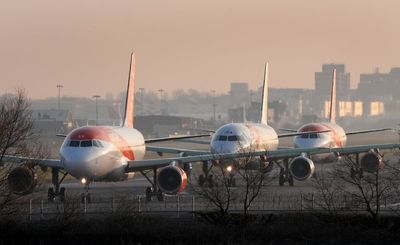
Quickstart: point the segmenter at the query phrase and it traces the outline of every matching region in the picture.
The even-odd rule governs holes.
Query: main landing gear
[[[207,161],[203,161],[202,164],[202,168],[203,174],[200,174],[198,181],[199,186],[203,186],[206,185],[209,187],[213,187],[214,183],[213,179],[213,175],[209,173],[212,167],[212,164],[208,164],[210,163]]]
[[[60,189],[60,185],[65,178],[67,174],[68,173],[63,173],[63,175],[61,179],[59,181],[59,174],[60,170],[57,168],[52,168],[52,183],[54,187],[52,187],[48,188],[48,200],[49,202],[53,202],[57,196],[58,198],[59,196],[60,201],[63,202],[65,201],[65,194],[66,190],[65,187],[61,187]]]
[[[288,159],[285,159],[284,161],[284,165],[283,167],[280,163],[279,165],[280,169],[279,178],[279,186],[284,186],[285,182],[288,182],[290,187],[294,185],[294,181],[293,177],[290,172],[289,169],[289,163]]]
[[[142,175],[147,179],[152,186],[146,188],[146,201],[152,201],[154,195],[155,196],[156,196],[158,201],[164,201],[165,199],[165,193],[160,190],[157,184],[157,170],[155,167],[153,170],[145,171],[141,171]],[[152,180],[147,176],[149,172],[153,171],[151,172],[153,172],[153,180]]]
[[[350,156],[346,156],[342,159],[349,164],[350,164],[350,177],[354,179],[357,175],[359,178],[363,178],[364,173],[360,163],[359,154],[355,154],[355,162]]]

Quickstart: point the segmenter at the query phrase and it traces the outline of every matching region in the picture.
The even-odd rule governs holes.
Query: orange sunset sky
[[[373,72],[378,65],[382,72],[388,72],[391,67],[400,65],[400,1],[390,0],[381,1],[359,0],[309,0],[303,1],[291,0],[261,0],[257,1],[215,0],[190,1],[184,0],[149,0],[145,1],[127,0],[106,1],[96,0],[38,0],[32,1],[12,0],[0,0],[0,94],[13,91],[17,87],[24,87],[32,99],[57,95],[56,83],[64,84],[63,95],[90,97],[94,94],[117,93],[125,89],[128,73],[129,55],[132,50],[136,52],[136,88],[143,87],[148,90],[164,89],[168,91],[193,88],[203,91],[215,90],[220,93],[228,91],[230,82],[247,82],[254,89],[261,85],[264,61],[270,61],[270,87],[314,87],[314,72],[320,71],[322,63],[340,62],[346,64],[351,76],[352,87],[357,87],[360,73]]]

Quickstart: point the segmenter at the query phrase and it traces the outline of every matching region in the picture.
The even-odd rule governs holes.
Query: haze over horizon
[[[326,1],[314,0],[302,1],[274,0],[240,1],[225,0],[217,1],[205,0],[197,2],[179,0],[161,1],[140,1],[122,0],[118,1],[78,0],[61,1],[41,0],[36,1],[2,0],[0,11],[0,28],[2,35],[0,42],[0,94],[13,91],[17,87],[23,87],[31,98],[52,97],[57,95],[56,84],[64,84],[62,95],[90,97],[95,94],[111,92],[115,95],[125,89],[128,75],[129,55],[132,50],[136,53],[136,89],[143,87],[149,90],[164,89],[169,92],[178,89],[197,89],[203,91],[215,90],[220,93],[228,91],[230,82],[248,82],[251,89],[257,89],[261,84],[264,62],[270,61],[270,87],[314,88],[314,72],[320,71],[323,63],[344,63],[351,74],[351,84],[354,89],[357,85],[360,73],[373,73],[376,67],[380,67],[381,72],[388,72],[391,67],[400,66],[399,57],[400,30],[399,1],[331,0]]]

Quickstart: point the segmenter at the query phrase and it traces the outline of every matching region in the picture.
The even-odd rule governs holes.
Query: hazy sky
[[[37,0],[33,1],[11,0],[0,0],[0,93],[13,91],[17,87],[24,87],[32,98],[57,95],[56,83],[64,84],[63,94],[74,96],[104,95],[107,90],[116,93],[125,89],[128,73],[129,55],[132,50],[136,52],[136,88],[142,87],[153,90],[161,88],[168,90],[193,88],[205,91],[215,90],[219,92],[228,91],[230,82],[248,81],[252,89],[261,85],[263,65],[267,59],[270,63],[270,87],[314,87],[314,72],[320,70],[322,63],[340,62],[345,63],[352,76],[352,88],[359,82],[359,73],[373,71],[377,65],[385,73],[393,66],[400,66],[400,1],[340,0],[291,0],[261,0],[257,1],[217,0],[190,1],[186,0],[145,0],[141,1],[131,0]]]

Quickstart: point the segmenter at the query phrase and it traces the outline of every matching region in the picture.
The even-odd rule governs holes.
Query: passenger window
[[[228,139],[228,141],[237,141],[238,139],[238,137],[236,136],[229,136]]]
[[[69,146],[72,147],[79,147],[79,141],[70,141]]]
[[[227,136],[220,135],[218,139],[220,141],[226,141],[227,140]]]
[[[318,138],[318,135],[315,133],[311,134],[310,133],[310,138]]]
[[[92,141],[90,140],[86,141],[81,141],[81,142],[80,146],[83,147],[91,147],[92,145]]]
[[[309,134],[303,134],[302,133],[301,138],[308,138]]]

